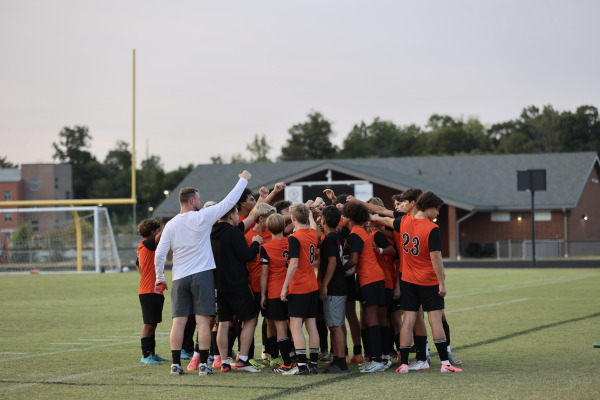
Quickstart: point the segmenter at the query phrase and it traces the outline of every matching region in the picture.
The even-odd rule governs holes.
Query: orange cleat
[[[440,373],[441,372],[444,373],[451,373],[458,372],[462,372],[462,369],[460,369],[451,365],[442,364]]]

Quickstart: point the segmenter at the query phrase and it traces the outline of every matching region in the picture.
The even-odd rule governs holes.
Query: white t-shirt
[[[174,281],[196,273],[216,268],[212,251],[210,236],[213,225],[226,213],[233,208],[241,196],[248,183],[246,179],[240,178],[239,182],[223,201],[213,206],[197,211],[192,211],[177,215],[166,224],[155,253],[156,283],[165,282],[164,271],[164,265],[169,248],[173,250],[173,259],[172,280]]]

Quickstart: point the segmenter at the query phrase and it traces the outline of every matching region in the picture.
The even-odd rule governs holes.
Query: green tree
[[[267,156],[272,147],[267,142],[265,135],[259,138],[258,134],[255,135],[253,142],[247,145],[246,149],[252,154],[251,162],[269,162],[271,161]]]
[[[86,126],[75,126],[72,128],[64,127],[59,134],[59,143],[53,142],[53,146],[54,150],[53,159],[57,160],[62,163],[68,163],[72,165],[72,173],[74,198],[88,198],[88,187],[91,181],[89,176],[86,175],[86,164],[96,161],[92,154],[87,150],[91,145],[92,138]]]
[[[287,131],[290,135],[286,145],[281,149],[282,153],[280,159],[284,161],[297,160],[330,159],[335,157],[337,150],[336,146],[331,143],[330,138],[333,133],[331,127],[331,123],[324,118],[319,112],[308,113],[308,121],[293,126]]]
[[[224,164],[222,157],[219,155],[215,156],[212,156],[210,157],[212,165],[213,164]]]
[[[567,111],[562,114],[557,125],[557,137],[561,151],[588,151],[592,150],[600,153],[600,122],[598,108],[586,105],[578,108],[575,113]]]
[[[0,157],[0,168],[18,168],[18,164],[13,164],[12,162],[8,161],[7,157]]]
[[[339,151],[338,157],[345,158],[387,157],[392,156],[392,150],[401,137],[402,132],[400,128],[390,121],[382,121],[376,117],[373,122],[368,126],[363,122],[359,125],[355,125],[352,130],[344,140],[343,145],[343,149]]]
[[[231,164],[244,163],[248,163],[248,160],[240,153],[236,154],[234,154],[231,156],[231,160],[230,162]]]

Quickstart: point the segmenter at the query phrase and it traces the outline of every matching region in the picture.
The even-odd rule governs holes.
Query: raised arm
[[[394,215],[392,210],[389,210],[384,207],[369,203],[364,202],[355,198],[351,195],[349,195],[346,200],[348,202],[352,202],[359,203],[363,205],[372,213],[379,214],[377,215],[393,218]]]
[[[394,229],[394,219],[389,217],[384,217],[377,215],[373,215],[370,217],[370,221],[377,223],[381,225],[389,227],[393,229]]]
[[[251,176],[251,175],[248,171],[244,171],[239,176],[240,178],[238,182],[231,192],[222,201],[215,205],[202,210],[198,212],[201,221],[203,219],[207,221],[210,226],[214,225],[221,217],[235,206],[241,196],[243,191],[246,187]]]
[[[271,203],[276,195],[280,192],[286,187],[285,183],[281,182],[279,183],[277,183],[274,188],[266,198],[265,201],[267,204],[271,204]]]

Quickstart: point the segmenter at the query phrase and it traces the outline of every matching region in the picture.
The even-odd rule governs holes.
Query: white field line
[[[11,352],[0,352],[0,354],[18,355],[20,355],[27,354],[27,353]]]
[[[50,343],[48,344],[55,345],[88,345],[88,343],[80,342],[78,343]]]
[[[131,369],[141,366],[142,364],[129,365],[131,366],[118,367],[102,370],[94,371],[61,377],[51,379],[37,382],[33,383],[20,384],[2,388],[0,388],[0,393],[22,389],[29,387],[34,386],[40,385],[45,383],[64,382],[62,381],[77,379],[83,377],[105,373],[110,372]]]
[[[77,339],[80,341],[120,341],[117,339]]]
[[[489,307],[508,304],[515,303],[523,301],[528,300],[528,298],[524,298],[522,299],[514,300],[505,302],[490,304],[483,305],[470,307],[458,309],[447,311],[445,311],[446,314],[449,313],[465,311],[475,309]]]
[[[563,283],[577,280],[584,279],[591,277],[598,277],[598,275],[586,275],[580,277],[550,281],[525,285],[518,285],[506,287],[498,289],[483,290],[461,294],[446,296],[445,299],[462,297],[466,296],[482,294],[499,292],[501,291],[514,290],[533,287]]]

